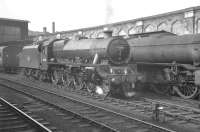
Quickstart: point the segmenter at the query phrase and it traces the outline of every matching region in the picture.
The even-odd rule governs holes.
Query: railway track
[[[106,104],[112,104],[112,105],[126,109],[134,113],[143,115],[147,117],[151,117],[154,120],[158,122],[166,123],[174,125],[187,127],[189,128],[193,128],[198,131],[200,130],[200,109],[187,106],[178,105],[163,101],[159,101],[154,99],[144,98],[145,97],[136,98],[130,101],[119,99],[109,97],[105,98],[103,98],[94,95],[92,96],[86,92],[74,90],[73,89],[69,91],[78,94],[82,96],[86,96],[88,98],[92,98],[102,102]],[[190,103],[192,102],[187,101]]]
[[[24,84],[23,85],[16,82],[11,82],[7,80],[4,80],[0,82],[5,86],[11,88],[18,91],[18,92],[22,92],[27,95],[49,104],[49,105],[53,105],[60,108],[61,109],[72,113],[79,117],[80,117],[96,124],[111,131],[126,131],[126,132],[130,131],[130,132],[135,131],[142,132],[140,131],[157,132],[173,132],[173,130],[153,124],[149,122],[140,120],[131,116],[126,115],[119,112],[113,111],[113,110],[98,106],[91,104],[79,99],[76,99],[69,97],[59,95],[53,92],[48,91],[39,89],[35,87],[31,87]],[[5,83],[2,82],[7,82]]]
[[[161,101],[145,98],[134,99],[130,101],[113,98],[108,97],[106,98],[102,98],[98,96],[89,94],[89,93],[83,91],[79,91],[72,89],[64,89],[68,92],[71,92],[75,94],[78,94],[87,98],[91,98],[92,100],[96,100],[103,103],[104,104],[111,105],[122,111],[128,111],[128,115],[129,113],[133,114],[132,113],[136,115],[141,115],[145,117],[140,119],[143,120],[147,120],[151,122],[153,119],[153,123],[164,124],[173,128],[176,128],[173,130],[180,131],[190,131],[199,132],[200,127],[200,123],[199,119],[200,109],[184,106],[172,104],[165,101]],[[137,117],[140,118],[140,116]]]
[[[29,114],[28,116],[34,120],[39,124],[41,124],[48,129],[53,132],[57,132],[74,131],[82,131],[82,130],[90,132],[94,131],[101,132],[109,132],[116,131],[110,127],[106,127],[101,124],[98,124],[95,122],[82,117],[74,112],[68,111],[57,106],[48,103],[44,101],[33,98],[23,94],[19,94],[21,99],[22,98],[28,98],[28,100],[26,100],[20,99],[20,103],[18,105],[16,102],[14,107],[20,111],[19,108]],[[8,120],[7,122],[10,126],[5,128],[7,128],[9,132],[12,131],[16,131],[18,130],[13,130],[12,121]],[[4,92],[7,94],[12,93],[14,93],[12,95],[16,93],[16,91],[9,90],[9,93]],[[5,124],[2,124],[2,127],[0,124],[0,130],[2,129],[4,131]],[[46,131],[40,130],[36,130],[33,132],[37,132],[39,131],[44,132]],[[50,115],[53,119],[57,119],[51,122]],[[12,100],[13,95],[12,97],[5,97],[11,100]],[[16,95],[15,100],[19,99]],[[23,125],[19,125],[19,127],[25,126]],[[14,128],[16,128],[15,125]],[[45,114],[48,113],[50,114]],[[13,119],[16,120],[18,119]],[[54,123],[57,122],[59,123]],[[22,131],[21,129],[20,132]]]
[[[173,104],[168,102],[155,100],[153,99],[145,98],[141,98],[129,101],[125,100],[118,99],[114,98],[109,98],[103,99],[96,96],[97,97],[92,97],[90,98],[95,98],[100,101],[103,101],[104,103],[111,104],[113,105],[121,108],[136,114],[143,115],[143,116],[153,118],[151,119],[157,122],[166,123],[173,126],[177,126],[186,128],[190,128],[198,132],[200,129],[200,109],[184,106]],[[87,93],[79,92],[78,93],[80,95],[89,97]],[[72,92],[78,92],[72,90]]]
[[[45,126],[34,119],[19,109],[4,99],[0,97],[0,131],[3,132],[9,132],[13,131],[18,132],[16,131],[22,132],[24,131],[29,132],[52,132],[51,130],[46,127]]]

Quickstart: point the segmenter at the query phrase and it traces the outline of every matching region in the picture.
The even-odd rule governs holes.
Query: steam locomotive
[[[50,39],[36,42],[31,45],[24,46],[22,50],[19,55],[19,67],[22,68],[23,72],[25,76],[30,77],[41,80],[41,81],[48,80],[54,84],[63,86],[67,88],[72,88],[80,90],[84,89],[91,93],[97,93],[102,95],[107,96],[111,94],[120,94],[126,97],[132,97],[134,94],[132,86],[134,86],[135,78],[131,75],[134,73],[130,67],[128,66],[128,62],[130,58],[130,47],[127,41],[121,37],[113,37],[109,35],[112,34],[108,31],[109,32],[105,32],[105,38],[97,39],[82,39],[79,37],[71,40],[67,39]]]
[[[161,35],[157,34],[157,35],[148,36],[144,37],[136,37],[128,38],[127,41],[129,42],[131,49],[131,58],[130,63],[137,65],[137,87],[143,88],[147,88],[147,87],[152,89],[156,92],[161,94],[176,93],[183,98],[192,98],[196,97],[199,93],[200,85],[200,34],[192,35],[185,35],[181,36],[173,35]]]

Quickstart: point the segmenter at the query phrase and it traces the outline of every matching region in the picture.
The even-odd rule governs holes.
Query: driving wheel
[[[194,98],[198,95],[198,87],[193,84],[184,84],[180,86],[173,86],[173,88],[179,96],[185,99],[189,99]]]

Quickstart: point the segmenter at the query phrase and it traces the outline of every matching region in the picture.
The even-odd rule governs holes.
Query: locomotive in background
[[[24,45],[28,44],[28,45],[33,43],[33,41],[31,40],[13,40],[15,41],[11,41],[1,42],[0,45],[0,69],[8,73],[16,73],[19,68],[19,55]]]
[[[1,46],[0,49],[0,66],[2,69],[3,70],[6,72],[13,73],[17,70],[17,67],[19,67],[19,59],[18,55],[20,52],[22,48],[23,47],[15,46]]]
[[[187,35],[179,36],[170,34],[166,35],[159,34],[155,35],[144,37],[136,37],[128,38],[127,41],[129,42],[131,49],[131,58],[130,63],[137,64],[137,87],[141,88],[143,87],[147,88],[151,88],[158,93],[162,94],[171,92],[175,92],[183,98],[193,98],[199,95],[200,81],[200,34],[192,35]]]
[[[68,88],[85,89],[89,92],[94,93],[98,93],[106,96],[110,94],[120,94],[126,97],[132,97],[134,94],[132,87],[134,84],[135,80],[132,69],[128,66],[128,62],[130,58],[130,47],[127,41],[121,37],[111,37],[112,32],[106,30],[105,37],[100,39],[83,39],[77,38],[73,40],[66,39],[42,40],[44,41],[36,42],[31,45],[24,46],[19,56],[19,67],[23,69],[24,75],[28,77],[33,77],[40,80],[49,80],[57,85],[62,85]]]

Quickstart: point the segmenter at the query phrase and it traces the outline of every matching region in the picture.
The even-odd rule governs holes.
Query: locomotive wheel
[[[41,81],[45,81],[46,76],[44,72],[40,71],[39,70],[38,76],[38,80]]]
[[[156,93],[161,95],[165,95],[169,93],[170,86],[167,86],[163,84],[150,84],[150,89],[151,89]]]
[[[26,67],[24,75],[28,78],[31,76],[31,69],[27,69]]]
[[[27,75],[27,70],[28,69],[24,68],[22,70],[22,75],[26,77]]]
[[[110,94],[110,85],[105,83],[104,82],[102,86],[103,94],[102,95],[106,97],[107,96]],[[96,87],[96,92],[98,90]]]
[[[59,76],[57,71],[55,69],[52,73],[51,78],[51,80],[53,84],[58,85],[59,81]]]
[[[66,87],[64,88],[71,89],[71,88],[75,89],[75,80],[73,76],[67,75],[63,75],[63,79],[64,83],[62,84]]]
[[[95,85],[93,83],[89,82],[88,82],[86,86],[87,91],[90,93],[94,93],[95,91]]]
[[[70,79],[69,82],[68,86],[67,87],[67,88],[72,89],[72,88],[75,89],[75,85],[73,84],[75,84],[73,79]]]
[[[198,95],[198,87],[193,84],[187,84],[189,85],[185,84],[181,86],[173,86],[173,88],[179,96],[185,99],[189,99],[194,98]]]
[[[74,82],[75,84],[75,89],[80,90],[84,88],[84,83],[80,77],[77,77]]]
[[[34,80],[34,70],[33,69],[29,69],[29,79]]]
[[[39,80],[39,76],[40,72],[39,70],[35,70],[34,69],[33,74],[34,79]]]
[[[69,76],[65,74],[63,74],[61,80],[62,78],[62,80],[64,87],[67,87],[68,88],[70,84],[70,76]]]

